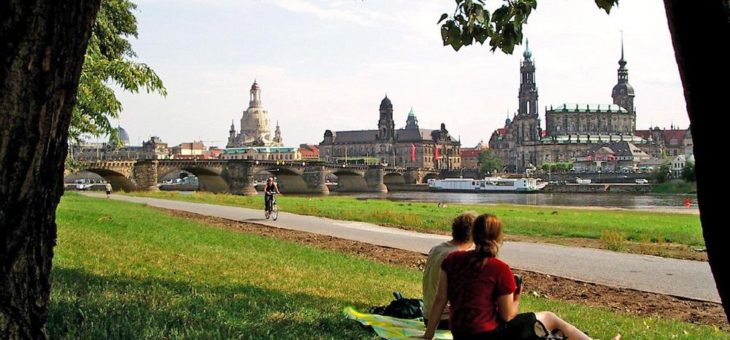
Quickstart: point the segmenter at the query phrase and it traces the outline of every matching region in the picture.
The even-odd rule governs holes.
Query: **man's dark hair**
[[[470,212],[466,212],[459,215],[453,220],[452,225],[452,237],[454,241],[462,243],[471,241],[472,235],[472,224],[476,218],[476,214]]]

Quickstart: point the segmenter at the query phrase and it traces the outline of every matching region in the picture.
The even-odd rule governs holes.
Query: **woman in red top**
[[[536,339],[535,327],[538,320],[550,331],[560,329],[568,339],[590,339],[588,336],[550,312],[526,313],[518,314],[521,287],[517,287],[513,274],[509,266],[496,257],[503,240],[502,222],[495,216],[490,214],[483,214],[475,219],[472,231],[475,250],[464,252],[453,252],[442,263],[437,295],[429,315],[429,324],[423,338],[432,339],[437,325],[437,321],[448,299],[450,303],[450,324],[454,339]]]

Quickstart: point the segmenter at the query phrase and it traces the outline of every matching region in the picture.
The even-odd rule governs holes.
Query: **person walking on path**
[[[107,198],[110,198],[110,196],[112,192],[112,188],[111,184],[107,182],[105,186],[105,189]]]
[[[424,306],[423,304],[424,323],[428,325],[428,316],[436,296],[438,289],[438,285],[442,262],[451,252],[458,251],[464,251],[473,248],[473,244],[471,235],[472,225],[476,217],[475,213],[467,212],[461,214],[455,218],[452,223],[452,240],[438,244],[430,249],[424,269],[422,284]],[[449,330],[449,311],[447,305],[439,318],[438,329]]]

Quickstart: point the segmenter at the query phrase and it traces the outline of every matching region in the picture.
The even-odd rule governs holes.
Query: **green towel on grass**
[[[425,327],[422,321],[409,319],[400,319],[392,317],[374,314],[361,313],[351,307],[346,307],[343,311],[348,318],[355,320],[366,326],[370,327],[381,337],[385,339],[407,339],[422,336],[425,331]],[[437,330],[434,339],[453,339],[452,335],[450,331]]]

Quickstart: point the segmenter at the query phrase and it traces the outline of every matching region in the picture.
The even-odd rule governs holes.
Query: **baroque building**
[[[240,122],[241,129],[238,134],[232,121],[230,127],[228,140],[226,148],[235,148],[253,146],[282,146],[281,132],[277,121],[275,136],[272,140],[269,124],[268,113],[263,107],[261,97],[261,88],[255,80],[250,89],[250,99],[248,109],[244,111]]]
[[[376,130],[337,131],[325,130],[323,141],[319,145],[320,159],[329,162],[347,164],[385,164],[398,167],[430,169],[461,169],[460,143],[451,136],[442,122],[440,129],[421,129],[413,109],[409,113],[404,128],[396,129],[393,117],[393,106],[391,100],[386,95],[381,102],[379,109],[379,118]]]
[[[507,172],[522,172],[539,167],[544,163],[563,162],[574,162],[585,159],[597,150],[604,152],[609,148],[621,154],[621,163],[602,161],[596,161],[593,168],[614,171],[614,167],[631,165],[635,169],[638,162],[645,160],[647,153],[634,151],[638,148],[652,148],[653,142],[636,135],[636,111],[634,105],[635,91],[628,81],[628,73],[622,42],[617,84],[612,89],[613,104],[563,104],[545,108],[545,130],[542,130],[538,110],[538,92],[535,75],[535,66],[528,42],[520,66],[519,109],[512,119],[506,118],[504,127],[494,131],[490,137],[489,146],[502,160]],[[626,153],[622,150],[633,150]]]

